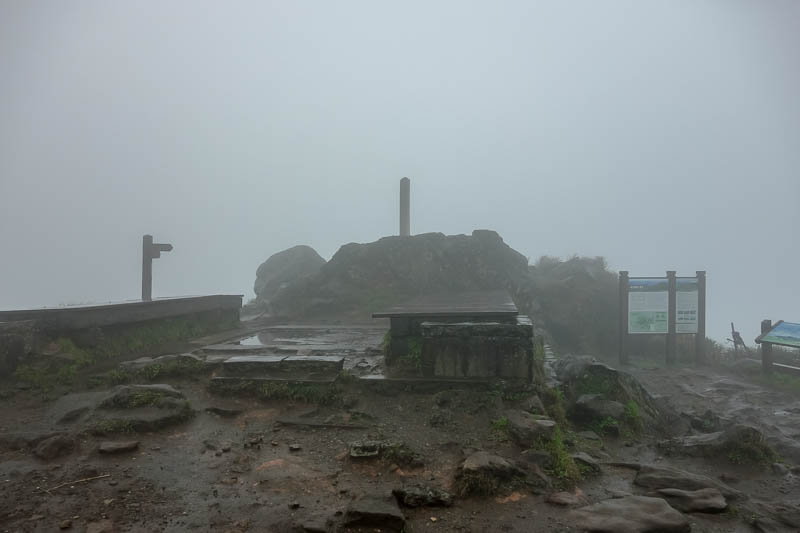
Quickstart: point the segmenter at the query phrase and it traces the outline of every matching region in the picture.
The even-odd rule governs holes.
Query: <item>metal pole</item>
[[[760,345],[761,347],[762,372],[766,374],[771,374],[773,370],[773,347],[771,343],[761,341]],[[772,329],[772,322],[769,318],[761,321],[761,334],[764,335]]]
[[[405,177],[400,180],[400,236],[410,236],[410,182],[409,178]]]
[[[666,342],[666,365],[674,365],[676,361],[676,287],[676,271],[667,271],[668,285],[668,328]]]
[[[697,323],[697,331],[695,335],[695,353],[696,363],[703,364],[706,362],[706,271],[696,271],[698,296]]]
[[[142,301],[152,301],[152,259],[153,237],[152,235],[143,235],[142,258]]]

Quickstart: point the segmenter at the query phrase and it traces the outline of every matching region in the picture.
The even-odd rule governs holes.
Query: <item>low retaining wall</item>
[[[44,348],[53,341],[60,341],[62,350],[73,346],[111,357],[149,351],[164,343],[233,328],[238,326],[242,295],[214,295],[210,296],[171,298],[97,305],[5,311],[0,311],[0,376],[11,374],[28,354],[49,353]]]
[[[530,319],[525,316],[517,316],[513,323],[496,323],[488,322],[466,323],[451,323],[425,322],[421,324],[422,339],[421,368],[424,377],[470,378],[487,378],[522,379],[531,382],[533,371],[533,328]]]

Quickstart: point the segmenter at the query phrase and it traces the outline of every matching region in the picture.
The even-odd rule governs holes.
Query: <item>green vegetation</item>
[[[564,396],[561,390],[555,387],[553,388],[547,388],[541,396],[542,402],[550,418],[556,422],[560,427],[567,427],[566,412],[564,405]]]
[[[106,419],[95,423],[89,431],[95,435],[101,435],[119,433],[134,433],[135,431],[132,421],[121,419]]]
[[[491,422],[491,429],[492,439],[498,441],[504,442],[509,440],[509,433],[510,425],[509,421],[507,417],[503,416]]]
[[[422,351],[423,341],[422,337],[410,337],[408,340],[408,353],[403,358],[409,367],[417,370],[421,370],[422,360]]]
[[[532,448],[545,451],[550,454],[549,466],[544,471],[553,478],[555,484],[561,487],[573,487],[581,478],[581,471],[573,459],[566,446],[560,428],[556,426],[551,439],[541,441]]]
[[[760,432],[748,432],[729,444],[723,451],[728,460],[734,464],[740,465],[763,466],[771,464],[778,460],[778,456],[769,446]]]
[[[81,372],[103,361],[113,359],[123,355],[144,353],[158,346],[203,335],[213,331],[234,327],[236,323],[234,319],[207,323],[193,319],[180,317],[153,321],[116,332],[103,332],[98,330],[98,339],[92,347],[79,347],[71,338],[61,337],[55,340],[54,344],[58,346],[58,354],[54,356],[45,356],[36,361],[19,366],[15,373],[16,379],[38,389],[46,391],[58,386],[72,387]],[[151,381],[171,373],[183,373],[189,370],[184,363],[177,363],[161,365],[155,365],[134,373],[121,370],[108,374],[108,384],[141,381]],[[94,380],[95,384],[105,382]]]
[[[330,405],[339,405],[342,399],[340,387],[335,383],[321,383],[273,382],[262,383],[245,381],[237,382],[212,382],[210,386],[212,392],[223,395],[249,395],[265,401],[270,400],[288,400],[306,403],[322,403]]]
[[[181,376],[191,376],[206,373],[207,369],[202,361],[186,357],[182,357],[162,363],[158,363],[137,369],[118,368],[99,376],[93,376],[90,380],[90,386],[105,386],[132,383],[147,383],[162,380],[166,377]]]
[[[630,437],[634,435],[639,434],[644,430],[644,424],[642,420],[638,403],[633,400],[631,400],[625,404],[625,408],[624,417],[622,423],[623,429],[623,433],[626,437]]]
[[[598,435],[602,435],[615,434],[619,433],[619,428],[620,424],[614,417],[608,416],[597,421],[590,426]]]

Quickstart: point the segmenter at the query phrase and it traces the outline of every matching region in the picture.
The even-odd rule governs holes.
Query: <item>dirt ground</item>
[[[483,449],[516,460],[523,451],[493,429],[491,422],[518,405],[520,399],[504,399],[493,391],[453,390],[445,394],[433,392],[388,392],[350,385],[343,390],[344,402],[326,405],[285,400],[264,400],[215,395],[208,391],[209,375],[164,379],[186,396],[196,414],[190,421],[156,432],[98,436],[79,431],[77,449],[49,461],[34,457],[29,447],[14,449],[14,436],[34,437],[77,430],[53,420],[71,398],[43,399],[41,392],[17,389],[13,383],[4,384],[0,410],[0,530],[5,531],[198,531],[325,531],[327,521],[338,521],[352,501],[366,495],[387,495],[403,485],[420,484],[452,491],[455,471],[469,450]],[[635,367],[630,369],[653,395],[666,397],[679,411],[702,414],[706,410],[759,427],[769,438],[786,446],[779,451],[789,465],[796,463],[789,455],[800,432],[800,399],[747,383],[719,372],[688,367],[673,369]],[[451,507],[404,508],[407,532],[452,531],[562,532],[577,531],[570,509],[545,502],[550,491],[540,493],[518,490],[491,497],[456,499]],[[738,467],[725,462],[663,456],[654,436],[605,438],[599,455],[604,462],[666,464],[724,480],[756,501],[797,503],[800,495],[797,476],[767,468]],[[374,355],[382,332],[371,327],[353,336],[346,329],[324,329],[298,336],[287,329],[269,331],[241,345],[274,343],[309,354],[325,352],[335,343],[338,353],[350,353],[347,366],[365,373],[380,373],[380,360]],[[634,470],[606,464],[599,475],[584,479],[574,491],[587,504],[609,498],[616,491],[644,493],[633,485]],[[421,456],[423,464],[407,466],[382,459],[355,460],[348,455],[350,443],[367,439],[400,441]],[[694,532],[753,532],[749,512],[734,506],[725,514],[688,514]],[[139,441],[136,451],[106,455],[97,452],[101,441]]]

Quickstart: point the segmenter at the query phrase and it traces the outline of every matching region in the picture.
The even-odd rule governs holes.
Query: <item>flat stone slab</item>
[[[518,314],[518,310],[508,292],[504,290],[478,291],[444,294],[433,294],[420,297],[399,305],[394,306],[382,312],[373,313],[373,318],[410,317],[445,316],[514,316]]]
[[[611,499],[596,504],[581,508],[573,512],[573,516],[577,519],[579,527],[592,532],[615,533],[644,533],[649,532],[672,533],[690,533],[691,525],[684,515],[671,507],[664,499],[639,496],[628,496],[621,498]]]
[[[344,368],[344,357],[338,356],[309,356],[287,355],[243,355],[229,358],[223,363],[223,367],[228,375],[244,377],[257,376],[271,377],[294,372],[329,373],[337,373]]]
[[[426,321],[421,324],[422,333],[424,337],[472,337],[476,336],[495,337],[514,337],[533,338],[533,326],[528,316],[517,316],[514,323],[509,323],[481,321],[448,323],[444,322]]]

